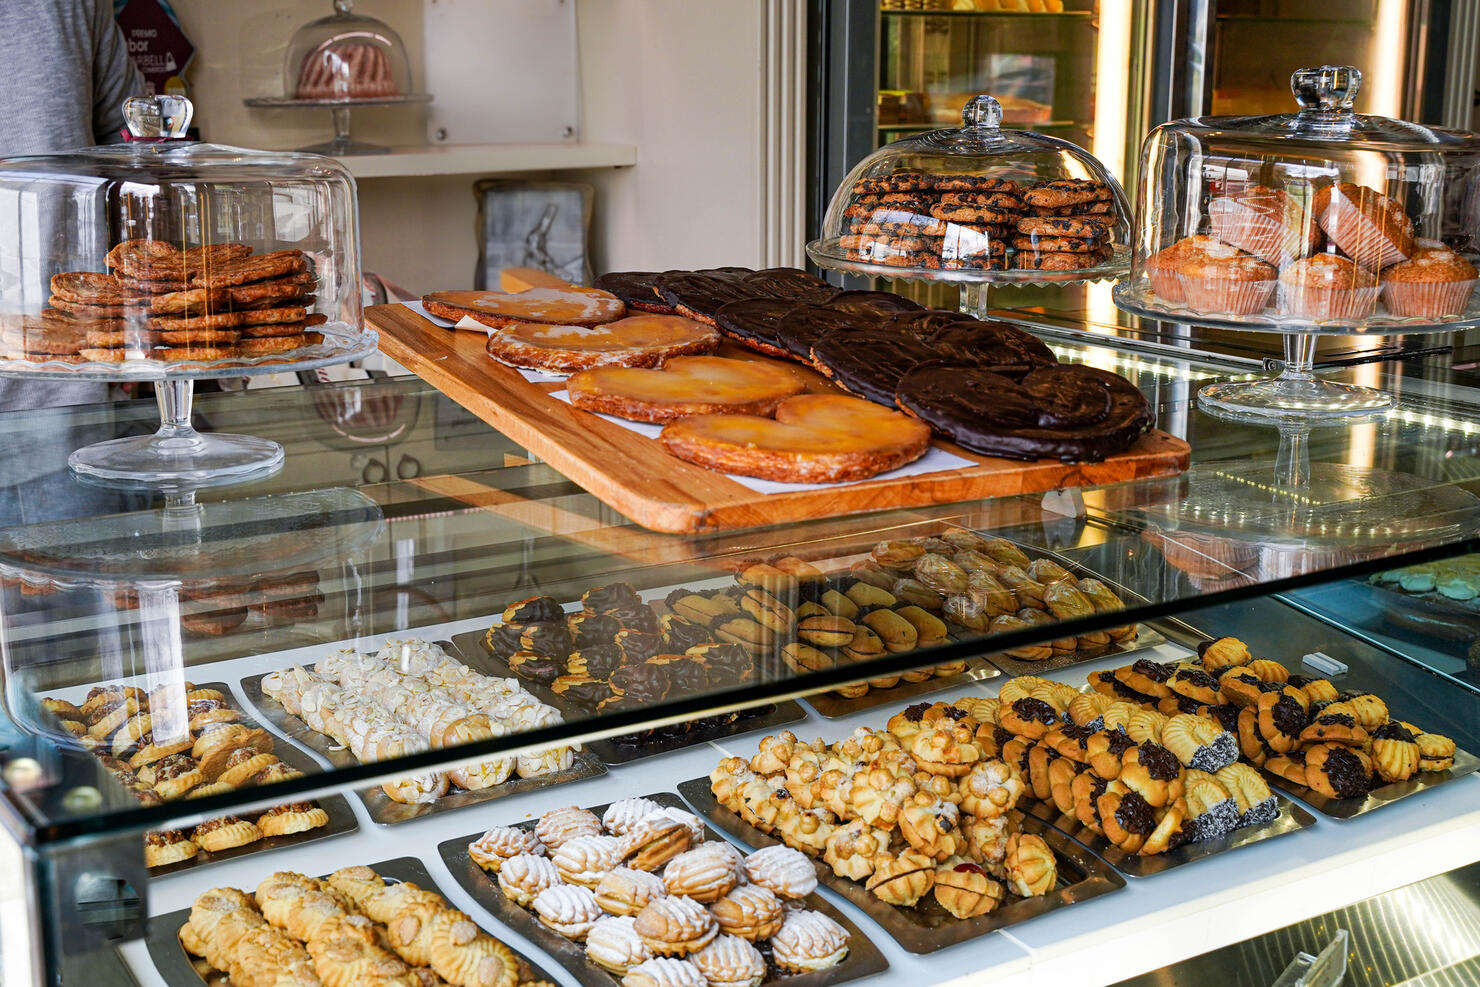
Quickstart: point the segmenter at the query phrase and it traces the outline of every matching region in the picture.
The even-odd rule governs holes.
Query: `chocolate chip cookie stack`
[[[1016,181],[963,174],[929,174],[921,172],[898,172],[888,176],[856,180],[844,214],[848,221],[841,245],[852,259],[894,267],[998,270],[1006,269],[1006,243],[1024,209]]]
[[[1014,266],[1021,269],[1052,270],[1071,270],[1092,267],[1107,261],[1111,254],[1111,235],[1116,218],[1112,190],[1104,183],[1081,179],[1058,179],[1038,183],[1022,192],[1027,214],[1018,223],[1018,236],[1014,238]]]
[[[887,176],[859,179],[852,187],[840,243],[850,259],[892,267],[938,270],[1075,270],[1094,267],[1109,259],[1116,215],[1113,194],[1107,183],[1076,179],[1056,179],[1026,185],[1012,179],[963,174],[936,174],[903,170]]]
[[[31,336],[75,346],[71,353],[78,361],[114,363],[143,358],[165,361],[206,361],[284,353],[321,341],[322,335],[305,330],[326,320],[325,316],[308,314],[315,277],[302,250],[284,250],[255,255],[246,244],[228,243],[181,249],[166,241],[135,239],[117,244],[104,259],[109,272],[63,272],[52,276],[50,305],[35,322],[45,332],[28,334],[26,351],[47,352],[58,347],[32,345]]]

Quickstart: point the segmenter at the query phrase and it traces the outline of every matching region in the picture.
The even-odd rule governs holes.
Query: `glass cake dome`
[[[181,140],[193,112],[188,99],[165,95],[129,99],[124,106],[132,137],[128,143],[61,154],[0,160],[0,375],[52,379],[156,382],[166,427],[154,437],[117,440],[74,452],[73,468],[94,476],[143,481],[166,478],[205,482],[224,473],[258,471],[281,459],[282,448],[262,440],[195,433],[189,423],[191,380],[339,364],[374,352],[377,336],[363,327],[356,188],[346,168],[329,158],[290,152],[266,152]]]
[[[1315,337],[1321,334],[1398,334],[1453,330],[1480,324],[1480,298],[1475,291],[1480,229],[1480,136],[1352,111],[1363,75],[1350,65],[1299,69],[1290,80],[1299,112],[1269,116],[1192,118],[1163,124],[1143,142],[1130,274],[1115,287],[1116,304],[1134,314],[1225,329],[1288,333],[1286,371],[1278,380],[1214,384],[1200,392],[1203,403],[1216,410],[1242,416],[1356,415],[1387,410],[1393,402],[1385,393],[1322,382],[1310,374]]]
[[[965,104],[962,128],[933,131],[893,142],[869,155],[852,169],[833,195],[822,224],[822,236],[807,246],[809,257],[824,268],[889,278],[970,283],[1064,283],[1113,278],[1125,272],[1129,260],[1130,206],[1118,182],[1095,157],[1072,143],[1036,132],[1002,129],[999,101],[981,94]]]
[[[354,13],[351,0],[334,0],[335,13],[304,25],[295,33],[287,49],[284,65],[284,95],[301,100],[328,101],[378,101],[411,94],[410,70],[405,44],[395,30],[378,19]]]

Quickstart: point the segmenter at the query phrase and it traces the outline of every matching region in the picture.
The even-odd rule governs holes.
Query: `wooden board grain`
[[[577,484],[639,525],[661,532],[686,533],[751,527],[879,510],[952,503],[1174,475],[1188,468],[1189,445],[1160,430],[1147,434],[1131,450],[1100,463],[1067,464],[1051,460],[1027,462],[979,456],[937,439],[936,446],[975,462],[972,466],[934,473],[767,494],[757,492],[725,476],[670,457],[657,442],[548,396],[565,385],[560,382],[534,383],[486,355],[483,334],[441,328],[401,304],[367,308],[366,322],[381,333],[381,350]],[[810,390],[830,390],[835,386],[814,371],[726,345],[720,355],[784,364],[806,379]]]

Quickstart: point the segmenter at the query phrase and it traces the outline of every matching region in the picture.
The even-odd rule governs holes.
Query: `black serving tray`
[[[1043,820],[1103,858],[1119,871],[1131,877],[1147,877],[1235,849],[1304,829],[1315,824],[1315,818],[1302,807],[1277,794],[1278,816],[1266,825],[1243,827],[1217,839],[1187,843],[1161,854],[1139,855],[1118,848],[1103,836],[1086,827],[1075,816],[1061,814],[1055,805],[1029,798],[1020,803],[1020,808],[1030,816]]]
[[[149,868],[149,877],[154,879],[260,852],[290,847],[352,832],[358,829],[356,817],[343,796],[333,795],[312,799],[329,817],[325,825],[305,832],[281,836],[267,837],[242,846],[219,851],[200,850],[195,857],[171,864]],[[291,768],[307,775],[322,773],[322,768],[310,757],[303,752],[275,738],[273,754]],[[229,685],[223,682],[196,683],[196,688],[218,690],[227,696],[233,708],[241,714],[240,723],[252,729],[260,729],[262,725],[252,717],[245,704],[241,703]],[[255,787],[240,790],[249,795],[270,794],[271,786]],[[184,811],[190,800],[182,799],[172,803]],[[248,814],[245,818],[255,821],[256,815]]]
[[[481,870],[468,855],[467,847],[483,835],[481,831],[440,843],[439,853],[456,881],[483,907],[503,923],[546,950],[560,966],[587,987],[615,987],[620,979],[588,959],[583,947],[547,928],[528,910],[505,897],[496,880]],[[888,969],[889,964],[871,940],[850,920],[820,895],[814,892],[805,899],[806,907],[823,913],[843,927],[850,934],[849,951],[843,962],[829,969],[801,974],[782,973],[769,963],[764,987],[828,987],[874,975]],[[684,801],[669,791],[643,796],[665,807],[685,808]],[[723,839],[706,825],[704,837],[707,841]],[[527,820],[512,824],[519,828],[533,828],[538,820]],[[600,805],[589,809],[600,818],[607,806]]]
[[[608,768],[592,752],[581,750],[574,753],[571,767],[563,771],[532,778],[511,777],[497,786],[477,791],[455,790],[431,803],[405,804],[391,799],[379,786],[357,789],[357,793],[375,823],[392,825],[439,813],[605,774]],[[311,729],[299,718],[289,713],[280,703],[263,693],[261,684],[265,674],[242,679],[242,691],[255,707],[280,731],[292,741],[319,754],[337,768],[357,767],[359,762],[348,750],[339,746],[330,738]],[[312,770],[322,771],[316,764]]]
[[[795,701],[786,700],[763,705],[761,712],[724,726],[699,728],[679,736],[665,736],[627,744],[614,737],[587,742],[585,747],[608,765],[620,765],[664,753],[762,730],[769,730],[805,719],[806,711]],[[556,708],[567,718],[591,718],[590,712],[576,709],[546,687],[515,675],[505,662],[491,654],[485,644],[485,633],[474,631],[453,636],[448,651],[470,666],[486,674],[515,679],[524,688],[543,702]]]
[[[148,953],[162,979],[173,987],[187,987],[192,984],[203,983],[216,987],[228,987],[230,981],[224,972],[210,968],[205,962],[191,957],[179,943],[178,933],[190,918],[191,907],[148,919],[145,939]],[[447,897],[418,858],[402,857],[369,865],[387,881],[400,883],[411,882]],[[544,980],[554,984],[558,982],[547,971],[515,951],[520,967],[520,982]]]
[[[1020,830],[1040,836],[1056,855],[1059,886],[1046,896],[1012,899],[987,915],[964,920],[953,917],[928,896],[911,908],[896,907],[878,899],[859,882],[839,877],[819,859],[814,862],[819,881],[863,911],[910,953],[924,954],[993,932],[1124,887],[1127,882],[1105,862],[1052,826],[1032,816],[1020,814]],[[695,811],[744,844],[756,848],[784,842],[749,825],[714,799],[707,776],[679,783],[678,790]]]

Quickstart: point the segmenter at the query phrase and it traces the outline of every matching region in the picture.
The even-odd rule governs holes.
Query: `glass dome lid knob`
[[[1002,114],[1000,103],[992,95],[983,94],[976,96],[967,102],[963,108],[962,115],[963,124],[967,127],[974,128],[1000,129]]]
[[[126,124],[132,137],[139,139],[179,139],[185,136],[193,117],[193,105],[188,98],[176,95],[160,94],[161,95],[131,97],[125,101],[123,109]]]
[[[1312,112],[1349,115],[1361,86],[1362,72],[1354,66],[1323,65],[1319,67],[1298,69],[1291,75],[1291,89],[1303,112]]]

